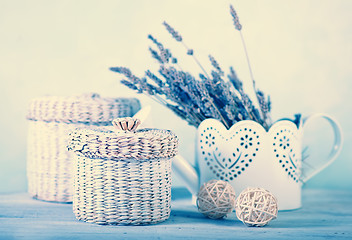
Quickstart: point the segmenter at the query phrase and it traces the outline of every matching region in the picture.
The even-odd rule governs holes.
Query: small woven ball
[[[241,192],[236,201],[235,209],[237,218],[242,221],[245,225],[250,226],[254,226],[259,227],[264,226],[277,217],[278,209],[277,200],[275,196],[270,192],[262,188],[247,188]]]
[[[227,182],[219,180],[210,180],[202,185],[198,193],[197,198],[197,206],[199,211],[206,216],[212,219],[219,219],[224,217],[234,209],[235,201],[235,192],[232,186]]]

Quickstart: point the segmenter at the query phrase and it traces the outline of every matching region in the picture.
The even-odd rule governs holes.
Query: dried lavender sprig
[[[121,80],[120,82],[124,85],[133,90],[138,90],[138,87],[134,84],[126,80]]]
[[[265,96],[263,92],[258,90],[257,92],[257,96],[259,100],[260,106],[262,110],[264,113],[268,113],[269,112],[269,108],[267,103],[265,99]]]
[[[182,70],[181,66],[178,63],[178,62],[177,58],[172,55],[170,50],[165,48],[164,48],[163,44],[150,34],[149,33],[148,37],[158,48],[160,53],[158,53],[154,50],[150,48],[149,48],[153,58],[154,58],[161,64],[167,64],[170,62],[177,65],[180,70]],[[170,60],[171,58],[171,62]]]
[[[173,88],[172,90],[169,88],[165,88],[164,91],[165,96],[177,104],[177,108],[185,113],[186,117],[184,119],[186,120],[192,125],[198,126],[200,123],[204,118],[196,112],[194,111],[196,107],[191,104],[192,100],[187,94],[187,92],[183,92],[182,89],[178,89],[173,86],[169,86]],[[175,111],[174,108],[171,110]]]
[[[131,70],[125,67],[111,67],[110,70],[121,74],[126,76],[128,80],[121,80],[121,83],[131,89],[137,91],[137,93],[144,93],[144,90],[147,90],[148,94],[146,94],[156,101],[163,105],[167,105],[166,104],[165,100],[154,94],[154,92],[159,93],[160,93],[160,90],[153,86],[149,84],[147,84],[145,79],[140,79],[134,75],[132,74]]]
[[[196,58],[194,54],[193,49],[190,49],[184,42],[180,34],[165,21],[164,20],[163,24],[166,28],[167,30],[172,36],[176,41],[181,42],[186,49],[187,50],[187,54],[192,56],[195,61],[197,64],[208,78],[210,77],[204,68],[200,63],[198,59]]]
[[[255,89],[255,82],[252,71],[248,53],[244,39],[243,35],[241,29],[242,31],[242,26],[239,22],[239,19],[237,14],[233,6],[231,4],[230,6],[230,12],[233,18],[234,23],[235,27],[240,33],[241,39],[244,49],[247,61],[247,62],[249,69],[251,80],[252,78],[253,86],[256,93],[257,91]]]
[[[163,24],[166,28],[168,32],[172,35],[175,40],[181,42],[187,50],[187,53],[190,53],[190,50],[192,56],[195,61],[202,70],[207,77],[210,78],[208,74],[204,68],[200,63],[193,53],[193,50],[189,48],[188,47],[184,42],[180,34],[176,31],[168,24],[164,21]],[[226,127],[229,128],[229,126],[223,115],[220,110],[213,101],[214,100],[210,99],[211,104],[213,105],[221,119]]]
[[[150,47],[149,46],[149,50],[153,58],[157,60],[159,64],[163,64],[163,60],[162,59],[159,55],[157,51],[156,51]]]
[[[210,97],[209,100],[210,102],[218,112],[219,117],[223,123],[228,129],[231,125],[227,119],[228,119],[222,110],[223,107],[224,109],[224,104],[220,99],[223,95],[223,91],[226,87],[224,85],[224,81],[222,80],[220,75],[216,72],[212,71],[212,78],[205,78],[205,76],[200,75],[203,80],[205,83],[206,88],[209,93]]]
[[[225,107],[223,109],[226,113],[225,115],[227,116],[230,123],[230,126],[234,124],[238,121],[245,119],[248,119],[248,112],[246,111],[245,110],[241,100],[240,99],[235,91],[232,91],[231,84],[230,82],[225,82],[223,91],[222,98],[225,103]]]
[[[145,72],[147,77],[148,77],[156,83],[159,87],[163,87],[164,86],[164,82],[158,77],[149,70],[148,70]]]
[[[249,113],[242,102],[240,95],[234,91],[233,91],[231,87],[230,87],[232,83],[228,82],[224,82],[221,78],[217,85],[218,90],[218,94],[220,99],[225,105],[222,110],[228,114],[224,114],[228,117],[228,121],[230,122],[230,126],[234,124],[236,122],[245,119],[249,119],[250,115]]]
[[[136,87],[130,85],[129,88],[136,89],[140,93],[144,93],[153,99],[169,108],[185,120],[191,125],[198,126],[200,122],[209,117],[220,119],[224,124],[226,126],[234,124],[237,120],[247,119],[245,113],[241,111],[236,111],[237,108],[244,108],[236,104],[236,99],[235,95],[231,100],[230,92],[228,92],[228,86],[224,85],[217,72],[213,72],[215,78],[206,80],[214,82],[215,86],[213,96],[209,96],[207,91],[204,87],[203,81],[198,81],[189,74],[181,71],[178,71],[172,67],[168,68],[161,64],[160,71],[166,80],[162,88],[160,88],[148,83],[146,78],[139,78],[135,85]],[[158,95],[163,95],[168,99],[175,103],[176,105],[169,103]],[[214,100],[222,103],[218,106],[214,106]],[[150,72],[145,76],[152,76]],[[124,72],[129,73],[126,69],[124,69]],[[170,106],[177,106],[177,109]],[[225,118],[221,118],[222,114]]]
[[[158,47],[160,50],[165,48],[163,46],[160,42],[158,42],[156,38],[154,38],[150,33],[148,36],[148,40],[149,38],[157,47],[158,45]]]
[[[246,95],[243,89],[243,84],[241,80],[239,80],[233,68],[234,67],[230,67],[230,74],[227,76],[234,87],[240,98],[245,111],[248,113],[251,120],[256,120],[257,117],[255,116],[254,112],[253,112],[255,108],[249,98],[247,94]],[[260,119],[256,122],[263,122],[264,122],[264,118],[263,121],[260,121]]]
[[[169,63],[169,59],[173,57],[172,56],[170,50],[164,48],[163,44],[162,44],[156,40],[158,39],[154,38],[150,33],[148,36],[148,37],[158,48],[159,49],[159,53],[158,53],[154,50],[151,48],[149,48],[150,51],[152,55],[152,57],[156,59],[159,63],[164,64]]]
[[[195,111],[197,116],[201,121],[207,118],[205,117],[209,112],[211,116],[215,118],[222,119],[223,119],[219,112],[217,107],[214,104],[205,87],[204,86],[203,82],[201,82],[195,79],[190,74],[186,73],[184,75],[184,79],[183,83],[180,87],[186,92],[188,93],[192,100],[193,108],[195,108]],[[223,124],[226,125],[226,122]]]
[[[231,4],[230,7],[230,14],[232,15],[234,23],[236,29],[240,31],[242,29],[242,25],[239,23],[239,19],[237,14],[233,6]]]
[[[213,56],[211,55],[209,55],[209,58],[212,65],[218,72],[221,76],[224,76],[224,73],[220,67],[220,66]]]
[[[111,71],[119,73],[125,75],[132,83],[136,84],[139,80],[139,78],[132,74],[132,73],[129,68],[123,67],[111,67],[110,69]]]
[[[187,106],[184,106],[184,104],[189,105],[191,104],[193,107],[198,109],[191,100],[195,98],[194,90],[188,90],[196,80],[187,73],[175,71],[177,70],[173,68],[167,68],[162,65],[159,71],[164,78],[166,79],[166,83],[170,86],[170,89],[163,89],[166,91],[165,95],[170,99],[175,102],[177,102],[181,105],[183,105],[183,108],[187,109]],[[211,111],[211,116],[220,120],[225,123],[223,124],[228,127],[228,125],[217,106],[213,103],[213,99],[208,95],[208,97],[201,100],[205,101],[209,101],[210,106],[206,109]],[[205,116],[200,118],[200,120],[205,119]],[[198,105],[201,106],[201,104]]]
[[[229,79],[237,93],[238,93],[241,100],[241,104],[243,107],[243,108],[247,113],[250,119],[253,120],[255,119],[255,116],[253,116],[253,112],[252,110],[253,108],[252,103],[249,98],[247,94],[246,95],[243,89],[243,85],[242,81],[238,78],[236,73],[233,68],[234,67],[230,67],[230,73],[228,76]]]
[[[167,30],[173,37],[176,41],[182,42],[182,36],[176,31],[165,21],[164,20],[163,24],[166,28]]]
[[[219,114],[215,107],[213,106],[210,95],[205,87],[204,82],[196,80],[190,75],[188,75],[186,84],[184,84],[184,88],[187,89],[187,90],[192,98],[199,107],[198,109],[201,115],[201,120],[203,120],[207,118],[208,117],[220,118]]]
[[[125,84],[130,83],[129,87],[147,95],[168,107],[191,125],[198,126],[202,120],[209,117],[221,119],[225,126],[231,125],[238,121],[244,120],[249,118],[262,124],[263,122],[258,110],[253,105],[249,98],[244,92],[242,87],[242,83],[237,77],[232,68],[229,78],[236,91],[233,91],[229,84],[224,82],[221,77],[223,74],[219,71],[212,71],[212,78],[209,77],[207,73],[194,56],[194,58],[207,77],[200,74],[202,81],[198,81],[189,74],[167,66],[170,59],[175,60],[163,45],[150,35],[148,36],[158,48],[159,52],[155,51],[157,57],[159,57],[160,68],[159,72],[165,79],[165,81],[160,79],[147,70],[145,77],[140,79],[136,77],[126,68],[117,68],[118,72],[124,74],[129,80]],[[187,47],[181,39],[175,39],[181,41],[187,50],[188,55],[193,55],[193,50]],[[220,68],[215,60],[211,59],[212,65],[218,70]],[[176,38],[175,31],[171,31],[170,25],[168,31]],[[153,81],[155,85],[148,83],[147,78]],[[270,102],[268,99],[267,106],[270,112]],[[238,24],[239,23],[237,15],[236,15]],[[209,85],[207,90],[206,84]]]
[[[271,120],[270,112],[271,108],[271,104],[269,95],[266,101],[265,96],[263,92],[259,90],[257,92],[257,97],[259,101],[260,107],[261,110],[264,115],[264,121],[267,128],[269,124],[270,126]]]
[[[160,50],[160,56],[164,63],[169,63],[170,58],[172,58],[172,56],[169,50],[167,49],[162,49],[164,50]]]
[[[258,104],[262,118],[263,118],[264,122],[267,122],[266,115],[264,112],[262,112],[260,105],[260,101],[257,94],[258,91],[257,91],[255,82],[251,66],[247,49],[243,35],[241,29],[242,31],[242,25],[240,24],[238,16],[233,6],[231,4],[230,7],[230,14],[232,15],[235,27],[240,33],[242,43],[247,61],[247,63],[249,70],[250,75],[253,85],[253,89],[255,93]],[[271,124],[271,119],[270,122],[269,124]]]
[[[147,82],[147,80],[144,76],[143,78],[139,79],[139,85],[141,86],[142,90],[147,92],[150,95],[154,95],[161,94],[162,92],[161,88],[158,87]]]
[[[230,74],[228,74],[228,77],[230,81],[233,85],[236,90],[239,91],[241,89],[243,89],[243,85],[242,81],[238,78],[236,73],[233,68],[234,67],[230,67]]]

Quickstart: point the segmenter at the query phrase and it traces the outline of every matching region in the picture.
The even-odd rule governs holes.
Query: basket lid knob
[[[116,130],[120,131],[131,132],[135,131],[141,123],[142,122],[138,119],[136,118],[126,117],[124,118],[117,118],[112,121],[112,125],[116,128]]]

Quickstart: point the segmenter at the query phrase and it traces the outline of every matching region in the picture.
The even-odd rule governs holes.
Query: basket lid
[[[134,115],[140,108],[140,103],[138,99],[134,98],[103,98],[94,92],[77,96],[47,96],[36,98],[30,101],[28,112],[27,119],[51,122],[79,123],[102,124],[107,124],[117,117],[126,117]]]
[[[169,130],[151,129],[150,128],[133,131],[116,130],[112,127],[101,128],[91,129],[77,129],[69,134],[70,136],[68,145],[68,149],[79,155],[91,158],[95,158],[121,160],[128,159],[144,160],[166,158],[172,158],[178,153],[178,139],[176,135]]]

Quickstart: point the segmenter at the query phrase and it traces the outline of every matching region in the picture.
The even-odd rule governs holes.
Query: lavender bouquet
[[[237,122],[243,120],[253,120],[257,122],[267,129],[272,125],[272,121],[270,117],[271,103],[269,98],[261,91],[256,89],[244,39],[241,31],[242,27],[239,21],[237,14],[232,5],[230,5],[230,11],[235,27],[240,33],[247,60],[252,81],[256,97],[257,107],[244,91],[242,82],[237,76],[232,66],[225,79],[225,74],[213,56],[209,55],[209,59],[213,68],[208,72],[200,63],[194,54],[194,51],[186,45],[181,35],[173,28],[165,22],[163,24],[175,40],[183,44],[187,51],[187,54],[193,57],[202,72],[196,77],[185,71],[183,71],[176,57],[155,38],[151,35],[148,36],[154,46],[149,48],[151,56],[160,64],[158,74],[153,73],[148,69],[143,77],[136,77],[127,67],[111,67],[110,70],[121,74],[125,76],[121,83],[139,93],[143,93],[169,108],[177,115],[188,122],[191,125],[198,127],[201,122],[208,118],[214,118],[220,120],[228,129]]]

